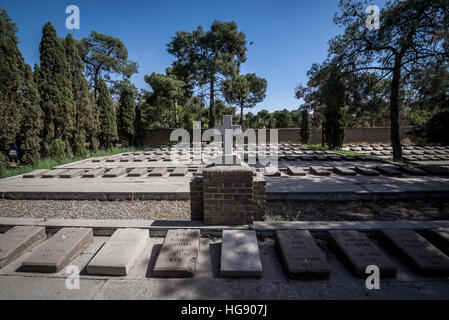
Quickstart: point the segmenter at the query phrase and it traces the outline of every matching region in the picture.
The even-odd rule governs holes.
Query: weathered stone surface
[[[256,233],[251,230],[224,230],[222,236],[221,261],[221,275],[224,277],[240,277],[244,278],[251,277],[262,277],[262,267]]]
[[[278,168],[276,167],[269,166],[264,168],[264,175],[267,176],[280,176],[281,174]]]
[[[46,239],[45,227],[29,226],[15,226],[3,234],[0,234],[0,268],[2,268],[17,258],[32,247],[42,241]]]
[[[23,175],[23,178],[35,178],[40,176],[50,170],[46,169],[39,169],[31,172],[27,173]]]
[[[356,174],[357,173],[353,170],[349,168],[337,166],[336,166],[333,168],[335,172],[341,175],[351,176],[355,176]]]
[[[306,174],[306,173],[303,168],[299,167],[291,166],[287,166],[287,171],[289,175],[296,176],[305,176]]]
[[[41,175],[42,178],[53,178],[57,177],[66,171],[68,170],[66,169],[55,169],[53,170],[49,170]]]
[[[399,166],[397,169],[406,174],[415,175],[426,175],[427,173],[423,170],[417,167],[411,167],[407,166],[403,165],[405,166]]]
[[[91,228],[63,228],[46,241],[29,256],[22,264],[23,271],[28,272],[33,272],[54,273],[60,271],[86,247],[93,241],[93,232]]]
[[[170,176],[185,176],[187,174],[188,170],[188,168],[186,167],[176,167],[170,174]]]
[[[135,168],[130,172],[129,171],[128,176],[133,177],[139,177],[147,173],[148,171],[148,169],[146,168]]]
[[[123,229],[117,229],[100,250],[89,263],[87,266],[87,274],[121,276],[126,276],[133,267],[147,246],[149,241],[149,234],[147,229],[136,229],[127,228]]]
[[[123,175],[126,174],[126,168],[122,168],[118,167],[120,168],[114,168],[104,174],[103,177],[118,177]]]
[[[86,171],[83,169],[73,169],[63,172],[60,176],[60,178],[71,178],[79,176],[80,176]]]
[[[329,176],[331,174],[330,171],[324,169],[320,167],[312,166],[309,168],[310,172],[314,175],[323,176]]]
[[[159,277],[191,277],[195,274],[200,240],[200,230],[190,230],[192,229],[182,230],[178,229],[178,230],[168,230],[158,257],[153,272],[154,276]]]
[[[425,232],[425,236],[434,244],[447,255],[449,255],[449,228],[440,228],[436,229],[432,229]]]
[[[152,170],[148,175],[149,176],[165,176],[163,175],[167,174],[167,168],[156,168]]]
[[[383,230],[382,232],[383,238],[388,248],[399,253],[404,260],[408,262],[415,271],[424,275],[449,275],[449,257],[416,232],[412,230]]]
[[[376,170],[385,175],[392,176],[401,176],[403,175],[401,171],[397,170],[395,167],[389,166],[376,166]]]
[[[305,230],[276,230],[276,246],[280,255],[282,264],[287,275],[292,278],[297,279],[324,278],[329,276],[330,268],[323,253],[314,240],[309,231]]]
[[[353,230],[336,230],[334,231],[329,231],[330,240],[330,244],[343,261],[354,273],[356,275],[362,278],[366,278],[366,267],[370,265],[375,265],[379,267],[380,275],[384,277],[396,277],[396,267],[388,257],[364,234]]]
[[[381,174],[377,171],[373,169],[365,167],[355,167],[355,171],[360,174],[368,176],[377,176]]]
[[[133,161],[134,157],[135,156],[125,156],[120,158],[120,162],[128,162]]]
[[[89,170],[82,175],[83,178],[93,178],[99,176],[103,174],[105,170],[104,168],[100,168],[96,169],[93,169]]]

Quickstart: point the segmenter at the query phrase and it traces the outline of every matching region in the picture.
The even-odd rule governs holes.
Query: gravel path
[[[449,200],[409,200],[405,201],[393,201],[315,202],[271,201],[267,203],[267,213],[264,220],[273,221],[332,221],[407,220],[449,220]],[[190,201],[61,201],[39,200],[0,200],[0,217],[40,218],[89,219],[136,219],[159,220],[190,220]]]

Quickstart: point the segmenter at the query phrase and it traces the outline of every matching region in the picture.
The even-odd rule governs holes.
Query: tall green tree
[[[257,77],[253,72],[252,74],[238,75],[222,82],[222,89],[223,95],[228,103],[234,104],[240,107],[240,124],[243,126],[244,117],[243,112],[244,108],[250,108],[255,107],[256,104],[263,101],[266,95],[267,82],[265,79]]]
[[[391,137],[393,149],[393,159],[397,161],[402,160],[402,152],[399,133],[400,89],[407,83],[408,75],[416,69],[425,71],[429,64],[445,62],[448,58],[449,20],[449,2],[445,0],[424,1],[416,0],[390,0],[380,12],[380,30],[369,30],[366,26],[367,15],[363,14],[370,1],[348,0],[341,0],[339,5],[341,12],[335,16],[334,20],[338,26],[345,29],[344,33],[331,40],[330,45],[330,59],[337,60],[345,72],[363,72],[367,70],[378,72],[381,77],[389,77],[391,81],[389,103],[391,123]]]
[[[120,83],[119,87],[120,93],[119,106],[117,112],[117,131],[123,136],[125,136],[129,144],[134,144],[134,137],[136,133],[135,124],[136,126],[136,105],[137,89],[129,80],[125,80]]]
[[[307,144],[310,138],[311,134],[311,123],[310,114],[308,108],[304,107],[303,107],[301,111],[301,115],[300,132],[301,141],[303,144]]]
[[[168,52],[175,56],[176,60],[173,64],[173,68],[176,73],[184,75],[197,85],[202,86],[209,85],[209,128],[215,127],[215,100],[217,84],[219,85],[223,78],[238,73],[239,64],[246,61],[246,41],[244,33],[238,31],[237,26],[235,22],[230,22],[214,21],[209,31],[205,31],[202,26],[198,26],[197,29],[190,32],[185,31],[177,32],[168,45]]]
[[[100,146],[107,149],[112,148],[114,143],[118,139],[117,132],[117,125],[116,114],[112,99],[110,93],[106,84],[104,80],[100,79],[99,83],[97,104],[99,111],[99,115],[100,129],[98,134]]]
[[[126,47],[122,41],[118,38],[100,33],[93,30],[88,37],[82,39],[79,43],[79,49],[81,58],[85,64],[87,76],[90,78],[91,85],[94,89],[94,96],[98,98],[99,90],[99,85],[100,79],[104,79],[109,82],[115,83],[120,80],[114,80],[112,76],[120,76],[124,79],[129,79],[138,69],[137,63],[128,59],[128,52]]]
[[[48,21],[43,28],[42,33],[42,38],[39,49],[40,51],[40,65],[38,79],[38,87],[41,98],[41,107],[44,113],[43,147],[44,155],[51,156],[50,151],[50,146],[54,139],[60,139],[65,145],[65,150],[68,151],[75,131],[75,114],[76,110],[71,87],[71,77],[70,69],[64,49],[57,37],[56,32],[52,24]],[[54,150],[59,150],[60,144],[57,148],[51,148]]]

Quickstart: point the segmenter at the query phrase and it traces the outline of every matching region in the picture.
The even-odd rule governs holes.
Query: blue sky
[[[268,80],[267,96],[265,100],[249,111],[254,112],[264,109],[272,111],[284,108],[291,110],[296,109],[300,103],[294,97],[294,88],[299,83],[306,83],[307,78],[306,74],[312,63],[323,61],[327,57],[328,41],[339,32],[332,20],[337,8],[338,0],[293,1],[239,0],[216,1],[208,0],[169,0],[161,1],[111,0],[107,1],[101,0],[43,0],[37,1],[25,0],[2,0],[0,5],[8,11],[12,19],[19,27],[19,47],[27,62],[32,66],[39,61],[39,44],[43,25],[49,20],[55,27],[59,36],[64,37],[69,31],[77,40],[86,36],[93,30],[118,37],[123,41],[128,49],[129,59],[139,62],[139,73],[134,75],[131,80],[139,88],[149,89],[144,80],[144,75],[154,72],[164,73],[174,58],[166,52],[166,45],[178,30],[190,31],[201,25],[208,30],[214,20],[235,21],[240,31],[245,32],[248,42],[254,42],[253,46],[248,45],[247,62],[242,65],[241,73],[254,73]],[[66,6],[76,4],[80,9],[80,30],[66,30],[65,21],[68,16],[65,12]],[[372,3],[381,6],[384,1],[377,0]]]

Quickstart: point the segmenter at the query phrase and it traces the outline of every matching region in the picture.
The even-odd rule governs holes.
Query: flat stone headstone
[[[0,268],[2,268],[20,256],[25,252],[35,245],[46,239],[45,227],[29,226],[15,226],[3,234],[0,234]]]
[[[441,175],[445,176],[449,175],[449,170],[444,168],[428,166],[422,166],[421,169],[424,170],[430,174],[437,175]]]
[[[55,169],[53,170],[49,170],[41,175],[42,178],[53,178],[58,177],[58,176],[68,170],[66,169]]]
[[[221,275],[224,277],[241,277],[245,278],[262,276],[262,266],[257,239],[255,231],[249,230],[224,230],[222,234],[221,263]]]
[[[60,178],[72,178],[77,177],[82,175],[85,171],[84,169],[70,169],[64,172],[60,175]]]
[[[415,167],[403,166],[399,166],[397,169],[406,174],[413,175],[426,175],[427,173],[423,170],[419,169],[421,168]]]
[[[129,175],[127,176],[134,177],[139,177],[147,173],[148,171],[148,169],[146,168],[135,168],[127,174]]]
[[[428,239],[447,255],[449,255],[449,228],[441,228],[437,229],[431,229],[426,231],[426,238]]]
[[[192,277],[195,273],[200,241],[200,230],[179,230],[168,230],[154,268],[153,273],[155,277]]]
[[[264,168],[264,175],[267,176],[280,176],[281,174],[278,168],[276,167],[269,166]]]
[[[149,176],[164,176],[168,172],[167,168],[156,168],[152,170],[148,175]]]
[[[139,155],[137,156],[132,160],[135,162],[142,162],[146,160],[147,158],[145,156]]]
[[[138,259],[143,253],[149,242],[149,234],[147,229],[136,229],[126,228],[124,229],[117,229],[111,237],[107,241],[100,250],[89,263],[87,266],[87,274],[119,276],[126,276],[136,263]]]
[[[23,174],[23,178],[34,178],[39,177],[43,174],[50,170],[46,169],[39,169],[25,174]]]
[[[114,162],[117,160],[114,158],[106,158],[106,160],[104,161],[109,162]]]
[[[353,230],[335,230],[329,232],[331,246],[332,246],[343,261],[354,273],[356,275],[362,278],[367,278],[366,269],[368,265],[375,265],[379,267],[380,275],[384,277],[396,277],[396,267],[388,257],[364,234]]]
[[[288,276],[295,279],[301,279],[324,278],[329,276],[330,268],[322,251],[315,242],[309,231],[305,230],[276,230],[276,246],[280,255],[282,264]]]
[[[188,170],[188,168],[186,167],[176,167],[170,174],[170,176],[185,176],[187,174]]]
[[[353,170],[349,168],[337,166],[333,167],[333,168],[335,172],[341,175],[350,176],[355,176],[356,174],[357,173]]]
[[[387,248],[399,253],[402,258],[410,264],[413,269],[417,272],[424,275],[449,275],[449,257],[419,234],[412,230],[382,230],[381,232]]]
[[[96,169],[93,169],[89,170],[82,175],[83,178],[93,178],[99,176],[103,174],[105,170],[104,168],[100,168]]]
[[[287,171],[289,175],[296,176],[305,176],[306,174],[306,173],[303,168],[299,167],[291,166],[287,166]]]
[[[376,170],[385,175],[390,176],[401,176],[403,175],[401,171],[392,166],[376,166]]]
[[[22,264],[23,271],[28,272],[54,273],[60,271],[86,247],[93,242],[93,232],[91,228],[63,228],[54,235],[35,250]]]
[[[355,167],[355,171],[360,174],[368,176],[377,176],[381,174],[377,171],[373,169],[365,167]]]
[[[118,177],[123,175],[126,174],[126,168],[114,168],[104,174],[103,177]]]
[[[331,172],[327,170],[320,167],[312,166],[309,169],[312,174],[320,176],[330,176]]]

